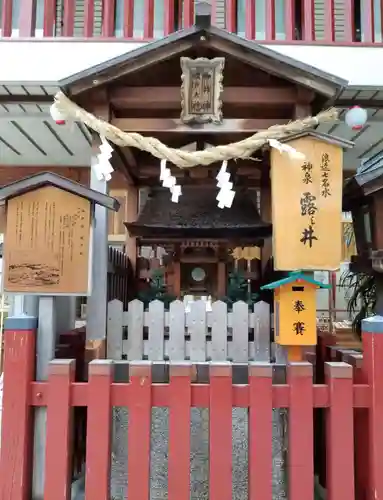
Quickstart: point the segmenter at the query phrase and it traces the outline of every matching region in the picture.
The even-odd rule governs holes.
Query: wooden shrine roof
[[[354,205],[360,205],[366,202],[365,197],[370,196],[383,189],[383,154],[378,154],[364,162],[360,167],[355,175],[345,181],[343,189],[343,211],[350,211]]]
[[[154,189],[152,195],[147,201],[136,222],[125,224],[131,234],[147,238],[159,236],[173,238],[217,238],[227,240],[236,239],[256,240],[271,236],[272,232],[271,224],[263,222],[254,203],[249,194],[245,191],[238,190],[231,208],[218,209],[216,197],[217,193],[217,188],[191,186],[183,187],[183,193],[178,203],[173,203],[168,189]]]
[[[215,51],[222,57],[231,56],[253,67],[312,90],[322,96],[327,100],[334,100],[347,85],[347,81],[272,50],[255,42],[211,25],[209,15],[196,16],[196,22],[194,26],[176,32],[136,49],[85,70],[60,81],[59,86],[67,93],[73,96],[115,83],[125,77],[139,71],[171,58],[179,58],[182,53],[192,48],[197,51],[209,48]]]

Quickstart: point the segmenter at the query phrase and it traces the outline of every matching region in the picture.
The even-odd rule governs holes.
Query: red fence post
[[[231,500],[232,496],[232,367],[230,362],[212,362],[210,365],[210,404],[209,415],[210,419],[209,424],[209,494],[209,499]]]
[[[288,465],[288,478],[289,498],[294,499],[304,498],[308,500],[313,498],[314,465],[313,420],[313,368],[311,364],[307,362],[295,362],[289,364],[287,368],[288,372],[288,382],[290,390],[289,419],[288,418],[289,434]]]
[[[130,382],[128,387],[129,393],[129,404],[128,408],[129,412],[128,439],[129,446],[128,461],[128,498],[138,500],[147,500],[150,495],[150,448],[151,438],[152,388],[151,363],[147,361],[135,361],[130,364],[129,369]]]
[[[378,499],[383,498],[383,478],[381,460],[381,451],[383,447],[383,343],[383,316],[373,316],[362,321],[363,362],[362,371],[369,386],[370,392],[369,425],[368,431],[369,453],[369,469],[370,473],[369,482],[369,490],[368,499]]]
[[[111,401],[114,366],[112,360],[92,360],[89,365],[89,378],[87,399],[88,403],[87,426],[86,461],[85,492],[85,497],[95,500],[103,500],[109,497],[110,489],[111,426],[111,421],[112,401]]]
[[[368,440],[366,439],[366,435],[368,427],[369,409],[367,408],[354,408],[354,433],[355,461],[355,493],[357,499],[367,498],[369,469],[368,462],[369,458],[368,453]],[[362,373],[363,359],[363,355],[356,353],[347,353],[344,358],[345,362],[349,363],[353,368],[353,380],[354,384],[365,384],[364,374]]]
[[[326,476],[327,498],[330,500],[348,500],[355,497],[354,492],[354,445],[353,422],[353,391],[352,366],[342,362],[327,362],[325,367],[326,381],[329,388],[329,395],[330,405],[327,411],[326,426]]]
[[[249,460],[249,500],[263,500],[272,498],[272,415],[272,365],[268,363],[255,362],[250,364],[249,369],[249,397],[250,401],[248,422],[249,442],[248,448]]]
[[[75,365],[75,360],[56,359],[50,362],[49,367],[49,390],[48,394],[46,444],[45,473],[44,500],[69,500],[71,497],[71,472],[72,444],[73,430],[72,426],[73,410],[71,403],[71,386],[74,381]]]
[[[26,500],[30,498],[32,458],[31,454],[33,445],[32,418],[32,409],[29,404],[29,394],[30,384],[33,380],[35,365],[35,349],[37,322],[37,318],[26,316],[7,318],[5,322],[4,341],[4,381],[2,409],[1,444],[0,473],[0,500]]]
[[[180,362],[170,363],[170,383],[169,387],[170,393],[169,416],[169,440],[168,463],[168,496],[169,500],[177,500],[181,498],[189,498],[190,494],[190,420],[191,398],[191,384],[192,366],[190,362]]]

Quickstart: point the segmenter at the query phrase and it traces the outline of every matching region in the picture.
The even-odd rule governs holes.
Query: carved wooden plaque
[[[222,83],[225,58],[216,58],[212,59],[202,58],[194,59],[183,57],[181,59],[182,78],[181,93],[181,120],[185,123],[210,123],[208,122],[219,123],[222,121],[222,104],[221,95],[223,88]]]
[[[4,244],[4,292],[46,295],[89,295],[89,250],[91,215],[91,202],[85,199],[52,186],[47,186],[13,198],[8,201],[5,239]]]

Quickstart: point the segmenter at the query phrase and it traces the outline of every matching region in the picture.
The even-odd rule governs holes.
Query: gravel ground
[[[208,500],[208,410],[204,409],[192,408],[191,413],[191,500]],[[151,486],[150,491],[151,500],[167,499],[168,427],[168,409],[154,408],[152,414]],[[248,461],[247,410],[233,407],[233,500],[248,500]],[[128,413],[126,409],[115,408],[114,413],[114,427],[111,481],[111,492],[113,500],[122,500],[126,499],[127,473],[127,455],[128,451],[127,438]],[[273,410],[273,417],[273,500],[278,500],[286,497],[282,451],[283,441],[283,419],[279,410]]]

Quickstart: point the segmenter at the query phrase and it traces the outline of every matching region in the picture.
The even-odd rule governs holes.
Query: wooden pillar
[[[217,295],[219,299],[222,299],[226,294],[226,264],[223,260],[218,262],[217,277]]]
[[[97,204],[94,209],[93,228],[92,251],[92,270],[91,293],[87,303],[87,320],[86,331],[87,347],[86,345],[88,359],[103,357],[106,334],[107,310],[107,280],[108,258],[108,216],[107,209]],[[98,180],[92,167],[97,161],[97,156],[100,152],[100,136],[92,131],[90,188],[104,194],[108,194],[108,185],[106,180]],[[111,122],[111,110],[106,91],[100,91],[95,96],[95,100],[93,105],[89,111],[100,118],[108,122]]]
[[[294,119],[303,119],[312,114],[312,108],[311,104],[315,96],[314,92],[299,86],[296,90],[297,90],[297,96],[295,105],[294,110]]]
[[[173,294],[179,299],[181,299],[181,267],[180,256],[181,250],[178,244],[175,249],[174,255],[173,266]]]
[[[106,319],[107,297],[107,277],[108,255],[108,218],[107,209],[96,204],[94,214],[93,239],[92,268],[92,290],[87,305],[87,316],[86,335],[87,339],[92,341],[104,339],[106,336]],[[96,177],[92,169],[91,176],[90,188],[102,193],[107,194],[107,183],[105,180],[99,181]]]
[[[181,297],[181,264],[179,260],[178,260],[173,263],[173,293],[179,300]]]
[[[61,334],[75,329],[76,315],[76,297],[70,297],[59,296],[55,297],[56,307],[56,339]]]
[[[272,205],[271,190],[270,167],[266,167],[262,170],[261,181],[260,204],[260,215],[263,221],[267,223],[272,223]],[[261,250],[261,272],[263,275],[268,262],[272,255],[272,237],[264,240],[264,244]]]
[[[92,270],[91,293],[87,303],[87,323],[86,327],[87,349],[96,349],[102,352],[102,345],[106,335],[107,297],[107,277],[108,255],[108,216],[107,209],[97,204],[94,210],[93,228],[92,249]],[[108,193],[107,181],[103,180],[98,180],[93,170],[92,165],[97,161],[96,157],[99,152],[100,138],[93,134],[90,183],[90,188],[104,194]]]
[[[127,222],[131,223],[137,220],[139,205],[139,188],[134,185],[128,185],[127,192],[127,206],[126,210],[127,214]],[[127,231],[125,243],[125,249],[128,256],[132,265],[134,273],[136,273],[137,251],[137,238],[129,234],[129,231]]]
[[[226,246],[222,245],[218,248],[218,254],[217,252],[218,257],[217,272],[217,285],[216,289],[217,299],[221,299],[226,296],[227,278],[227,268],[226,264],[227,256],[227,250]]]

